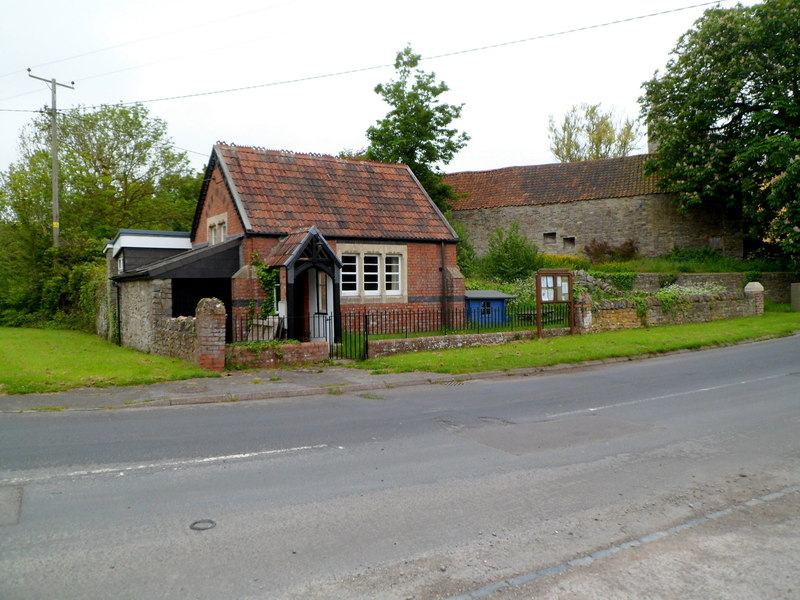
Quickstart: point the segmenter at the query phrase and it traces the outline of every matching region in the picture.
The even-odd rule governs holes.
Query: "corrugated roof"
[[[627,157],[576,162],[503,168],[487,171],[454,173],[445,176],[444,182],[452,186],[456,194],[466,196],[450,202],[454,210],[469,210],[507,206],[540,205],[609,198],[630,197],[658,193],[654,178],[645,178],[642,164],[651,155],[637,155]]]
[[[215,150],[231,189],[246,213],[251,231],[255,233],[282,235],[315,225],[326,238],[367,238],[454,241],[457,236],[405,165],[352,160],[329,156],[322,156],[217,144]]]
[[[517,296],[494,290],[465,290],[465,298],[471,300],[505,300],[516,299]]]

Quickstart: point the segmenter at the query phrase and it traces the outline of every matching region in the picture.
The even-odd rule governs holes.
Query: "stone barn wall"
[[[582,256],[584,247],[593,240],[618,246],[630,239],[637,240],[641,256],[664,256],[674,248],[699,248],[710,245],[717,246],[727,256],[741,257],[744,248],[739,222],[727,221],[716,214],[698,210],[684,215],[679,213],[667,194],[655,194],[643,196],[485,208],[453,211],[453,219],[465,227],[470,241],[479,255],[487,254],[490,235],[499,227],[507,229],[515,222],[520,223],[520,231],[545,254]]]

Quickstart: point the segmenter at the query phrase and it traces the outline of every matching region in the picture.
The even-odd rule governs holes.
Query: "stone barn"
[[[521,230],[542,252],[549,254],[580,255],[584,247],[593,240],[618,246],[631,239],[636,240],[641,256],[659,256],[667,254],[674,248],[698,248],[710,245],[728,256],[742,257],[743,239],[740,219],[735,215],[706,210],[695,210],[682,215],[668,195],[657,191],[655,180],[644,176],[643,166],[648,154],[627,157],[576,162],[502,168],[493,170],[452,173],[443,179],[461,197],[452,202],[453,218],[464,226],[477,252],[483,255],[488,249],[489,236],[498,227],[506,228],[517,221]]]

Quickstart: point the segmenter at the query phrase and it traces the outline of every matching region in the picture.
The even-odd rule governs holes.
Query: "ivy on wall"
[[[261,306],[258,317],[263,318],[276,315],[275,305],[276,297],[275,299],[276,289],[280,283],[280,272],[279,268],[269,266],[263,263],[257,253],[253,253],[251,258],[252,264],[255,269],[257,278],[260,286],[265,293],[265,299]]]

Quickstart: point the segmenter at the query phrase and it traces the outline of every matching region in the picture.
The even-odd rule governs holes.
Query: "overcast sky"
[[[390,109],[373,90],[376,84],[393,79],[395,54],[408,44],[426,59],[421,65],[451,87],[444,101],[466,105],[456,127],[472,136],[470,142],[444,170],[450,172],[553,162],[547,135],[548,116],[559,118],[574,104],[599,102],[622,117],[637,117],[641,84],[664,66],[675,43],[709,5],[701,0],[490,0],[408,0],[400,3],[375,0],[242,0],[231,2],[203,0],[43,0],[36,2],[17,0],[5,6],[0,26],[0,171],[17,159],[19,132],[39,108],[50,104],[50,91],[46,83],[29,78],[26,69],[42,77],[76,85],[74,90],[58,88],[58,108],[143,101],[153,115],[166,121],[174,144],[187,151],[194,167],[203,168],[216,141],[312,153],[334,154],[367,146],[365,131]],[[735,3],[722,0],[719,5],[730,8]]]

